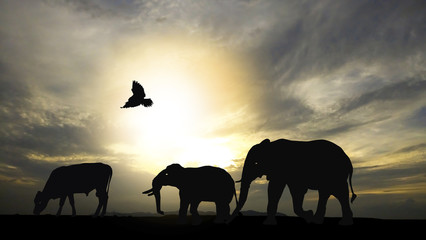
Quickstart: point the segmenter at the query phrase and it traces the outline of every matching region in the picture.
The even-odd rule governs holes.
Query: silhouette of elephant
[[[224,223],[229,217],[230,208],[229,205],[234,195],[237,203],[234,180],[224,169],[210,166],[205,166],[197,168],[184,168],[178,164],[172,164],[158,174],[152,181],[152,188],[142,194],[155,195],[157,213],[164,215],[164,213],[161,209],[161,200],[160,191],[163,186],[173,186],[179,188],[180,205],[178,223],[182,225],[186,223],[187,210],[189,205],[192,216],[192,224],[197,225],[202,222],[197,209],[201,201],[215,202],[217,215],[214,223]]]
[[[351,162],[349,158],[340,147],[333,143],[325,140],[306,141],[306,142],[281,139],[272,142],[268,139],[265,139],[259,144],[254,145],[249,151],[246,157],[242,173],[241,184],[239,199],[239,203],[228,221],[228,223],[234,219],[245,204],[251,182],[258,177],[265,175],[269,181],[268,188],[268,194],[267,217],[263,224],[271,225],[275,225],[276,221],[275,217],[279,200],[286,185],[288,185],[293,202],[293,209],[296,215],[303,218],[308,222],[322,223],[326,210],[326,204],[330,195],[334,195],[340,202],[343,216],[339,223],[342,225],[349,225],[353,224],[353,214],[350,208],[349,202],[348,177],[352,194],[351,203],[357,197],[353,190],[351,181],[353,170]],[[314,216],[312,210],[304,211],[302,207],[304,196],[308,189],[318,190],[319,194],[319,199],[316,213]]]

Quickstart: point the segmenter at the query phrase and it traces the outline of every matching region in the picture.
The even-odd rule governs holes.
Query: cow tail
[[[112,168],[110,168],[109,176],[106,188],[106,193],[108,196],[110,183],[112,176],[112,172],[113,174]]]
[[[349,183],[352,194],[351,201],[352,204],[353,202],[357,196],[354,192],[352,185],[352,180],[353,168],[352,165],[349,173]]]

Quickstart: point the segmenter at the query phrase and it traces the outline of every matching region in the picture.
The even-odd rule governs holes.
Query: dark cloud
[[[271,31],[264,35],[264,38],[256,53],[261,63],[268,62],[263,65],[268,67],[266,71],[273,74],[273,81],[289,82],[297,80],[303,77],[326,73],[338,69],[348,63],[359,61],[369,64],[386,64],[403,59],[417,53],[426,47],[422,42],[426,34],[420,25],[426,19],[419,9],[424,9],[424,4],[419,2],[406,3],[384,2],[379,3],[366,1],[346,2],[330,2],[302,3],[292,5],[292,10],[296,13],[281,20],[292,23],[283,25],[281,21],[277,21]]]
[[[381,218],[394,219],[396,215],[398,219],[424,219],[424,215],[426,214],[426,205],[421,201],[416,200],[412,198],[402,198],[395,194],[384,194],[379,196],[375,195],[370,195],[366,194],[363,199],[358,199],[356,210],[356,214],[360,216],[370,217],[377,218]]]
[[[44,0],[45,3],[53,7],[64,6],[75,12],[82,12],[87,14],[93,18],[101,18],[105,19],[112,18],[119,20],[122,18],[129,19],[139,14],[139,11],[145,7],[149,1],[97,1],[75,0],[62,0],[58,1]]]
[[[262,13],[262,25],[253,22],[239,15],[233,17],[238,20],[245,19],[240,29],[252,29],[248,31],[236,31],[226,36],[230,42],[238,40],[252,58],[253,63],[261,73],[257,83],[262,93],[257,96],[250,105],[249,111],[258,116],[252,121],[254,131],[285,131],[291,135],[310,139],[315,137],[324,138],[359,129],[395,117],[395,109],[399,112],[405,107],[406,112],[413,111],[409,102],[419,102],[424,93],[424,68],[420,66],[426,59],[423,53],[426,49],[423,43],[426,35],[421,23],[426,21],[425,17],[420,10],[426,8],[422,2],[403,3],[358,1],[354,2],[324,2],[282,1],[278,3],[267,3],[261,7],[253,3],[241,7],[255,9]],[[210,31],[219,33],[231,25],[215,25]],[[252,44],[244,44],[244,35]],[[257,15],[253,14],[250,19],[257,19]]]
[[[354,156],[354,188],[360,192],[355,213],[359,216],[425,216],[424,212],[414,210],[424,208],[424,193],[421,189],[425,176],[424,141],[421,134],[425,129],[426,47],[425,14],[426,4],[421,1],[155,1],[27,1],[2,1],[0,19],[0,99],[0,190],[9,199],[27,199],[27,204],[21,210],[5,198],[0,199],[1,205],[16,212],[29,213],[33,192],[40,189],[51,170],[61,165],[85,161],[105,161],[114,165],[114,176],[111,203],[120,212],[120,206],[131,206],[130,211],[138,210],[140,192],[149,186],[153,174],[133,169],[135,156],[114,152],[107,147],[126,138],[125,134],[113,136],[112,132],[120,130],[100,109],[110,100],[97,98],[105,86],[102,76],[109,75],[111,69],[123,67],[114,59],[107,59],[123,39],[159,35],[169,31],[191,37],[201,36],[225,50],[242,56],[256,71],[256,81],[247,80],[247,85],[253,85],[255,90],[247,102],[241,103],[241,110],[212,130],[215,136],[249,136],[244,141],[260,142],[265,137],[309,139],[319,138],[336,139],[343,142]],[[266,207],[266,181],[262,179],[252,185],[246,208],[264,211]],[[243,159],[239,159],[228,170],[236,181],[240,177]],[[154,211],[152,203],[141,202],[146,211]],[[393,215],[383,215],[388,209],[397,209]],[[291,206],[285,204],[285,213],[292,214]],[[291,202],[286,192],[286,204]],[[403,215],[404,208],[411,214]],[[177,207],[169,200],[168,205]]]
[[[383,166],[378,166],[369,168],[365,168],[355,169],[354,174],[353,181],[358,187],[359,191],[378,190],[385,192],[399,192],[406,187],[411,185],[413,189],[417,189],[417,191],[420,191],[426,177],[423,172],[426,170],[426,165],[423,161],[415,163],[403,164],[387,164]],[[370,178],[374,175],[374,181]],[[409,191],[412,189],[408,189],[408,193]]]
[[[426,86],[426,80],[410,79],[409,80],[393,83],[382,87],[372,91],[367,91],[358,96],[351,98],[344,98],[336,103],[336,110],[328,114],[325,114],[315,121],[323,122],[327,121],[327,123],[310,133],[314,136],[320,137],[331,136],[341,133],[345,133],[356,130],[362,127],[366,127],[386,120],[395,119],[394,121],[403,122],[407,124],[408,129],[410,125],[410,121],[403,118],[398,119],[398,114],[404,115],[416,110],[409,105],[412,103],[421,102],[425,92]],[[410,119],[416,119],[421,118],[420,116],[414,116]]]
[[[32,126],[23,129],[24,133],[20,136],[10,136],[7,140],[8,144],[18,146],[29,151],[32,149],[37,149],[35,152],[49,156],[68,155],[78,153],[97,153],[102,152],[102,148],[99,147],[99,143],[96,141],[98,136],[90,130],[90,126],[79,127],[67,125],[63,126]]]
[[[339,111],[344,112],[348,112],[375,102],[402,102],[403,105],[408,100],[416,99],[423,96],[426,89],[426,79],[408,79],[410,80],[403,81],[388,85],[376,90],[368,92],[363,93],[362,95],[355,98],[346,100],[345,102],[339,110]],[[397,104],[401,106],[401,103]]]
[[[276,130],[291,129],[300,124],[308,121],[313,118],[314,111],[306,106],[304,103],[297,99],[292,98],[288,98],[283,100],[277,100],[273,93],[265,94],[265,100],[262,100],[261,104],[258,106],[260,110],[258,113],[263,118],[258,120],[260,123],[258,129],[263,131]],[[260,105],[264,105],[263,109]]]
[[[418,109],[414,110],[414,111],[407,119],[407,124],[415,128],[417,127],[424,128],[426,127],[426,106],[422,106]]]
[[[64,164],[88,161],[85,155],[100,156],[106,152],[102,145],[102,141],[98,137],[103,135],[102,131],[99,127],[96,122],[90,122],[85,125],[78,126],[69,124],[48,124],[52,120],[40,119],[42,121],[27,121],[27,119],[20,117],[21,113],[17,113],[12,109],[8,109],[9,115],[3,114],[3,117],[8,118],[15,114],[15,119],[7,124],[0,126],[0,132],[5,133],[0,136],[0,157],[3,163],[15,169],[16,179],[31,178],[35,180],[47,175],[52,169]],[[9,173],[0,173],[0,175],[12,177]],[[54,117],[54,113],[48,113]]]
[[[398,150],[393,153],[396,153],[398,154],[403,153],[408,153],[419,150],[420,151],[422,151],[426,153],[426,143],[421,143],[419,144],[418,144],[410,146],[405,147]]]
[[[2,86],[9,86],[9,89],[4,88],[0,91],[3,99],[3,103],[0,107],[1,119],[0,133],[2,133],[0,137],[1,148],[6,149],[11,147],[18,148],[25,152],[30,152],[34,149],[37,153],[49,155],[49,156],[65,154],[65,155],[79,152],[92,153],[98,153],[103,151],[100,145],[100,136],[104,135],[104,128],[101,120],[95,117],[81,109],[76,109],[69,106],[63,106],[59,107],[49,104],[46,107],[44,101],[39,102],[28,89],[17,81],[12,81]],[[13,88],[13,92],[8,90]],[[48,108],[53,106],[53,110]]]

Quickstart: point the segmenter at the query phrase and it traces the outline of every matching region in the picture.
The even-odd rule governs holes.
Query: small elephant
[[[197,209],[201,201],[215,202],[217,215],[214,223],[224,223],[228,219],[230,209],[229,204],[234,196],[238,205],[234,181],[227,171],[220,168],[209,166],[205,166],[197,168],[184,168],[178,164],[172,164],[158,174],[152,181],[152,188],[142,194],[155,195],[157,212],[163,215],[164,213],[161,209],[160,191],[163,186],[173,186],[179,188],[180,204],[178,223],[182,224],[186,223],[187,210],[189,205],[191,205],[190,210],[192,217],[192,224],[197,225],[201,223],[201,219],[198,213]]]
[[[268,190],[268,201],[267,212],[268,216],[264,223],[272,225],[276,224],[275,213],[276,215],[279,200],[286,185],[288,186],[292,197],[294,213],[309,222],[322,223],[325,215],[327,201],[330,195],[334,195],[340,202],[343,216],[340,222],[343,225],[349,225],[353,223],[353,214],[350,208],[349,201],[348,178],[352,194],[351,203],[357,197],[353,190],[351,180],[353,171],[353,167],[349,158],[342,149],[334,143],[324,140],[307,141],[307,142],[280,139],[272,142],[267,138],[260,143],[253,146],[249,151],[246,157],[242,173],[241,184],[241,188],[239,198],[239,203],[230,218],[229,223],[235,217],[242,208],[247,198],[250,185],[252,181],[259,177],[266,175],[269,181]],[[317,210],[315,216],[312,211],[304,211],[302,207],[304,196],[308,189],[318,190],[319,194],[319,198]]]

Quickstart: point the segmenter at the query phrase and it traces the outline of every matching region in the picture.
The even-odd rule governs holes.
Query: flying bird
[[[136,107],[137,106],[142,105],[145,107],[149,107],[153,105],[153,101],[149,98],[145,98],[146,94],[145,95],[144,89],[141,84],[134,80],[132,85],[132,89],[133,94],[128,100],[122,108]]]

